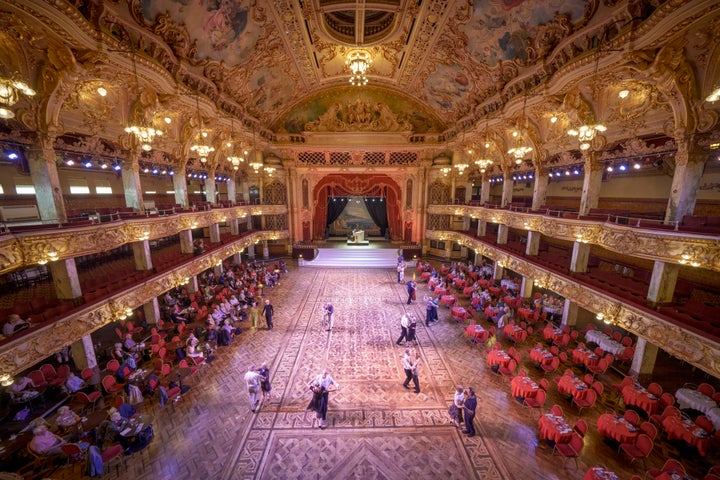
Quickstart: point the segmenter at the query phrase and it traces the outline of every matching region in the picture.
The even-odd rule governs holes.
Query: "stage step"
[[[351,267],[374,268],[395,268],[397,265],[398,249],[391,248],[385,249],[371,248],[358,246],[343,248],[318,248],[318,254],[314,260],[310,261],[304,261],[302,265],[312,267]]]

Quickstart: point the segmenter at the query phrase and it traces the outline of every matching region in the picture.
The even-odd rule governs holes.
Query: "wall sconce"
[[[685,265],[689,265],[693,267],[698,267],[700,264],[695,257],[695,254],[686,252],[681,255],[681,259],[679,261],[680,264]]]
[[[38,259],[38,264],[43,265],[47,264],[48,262],[52,262],[58,260],[58,253],[56,252],[49,252],[46,257],[42,257],[39,261]]]

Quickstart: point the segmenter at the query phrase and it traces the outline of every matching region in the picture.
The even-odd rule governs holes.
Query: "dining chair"
[[[697,391],[707,396],[712,398],[715,393],[715,390],[713,386],[707,383],[702,383],[698,386]]]
[[[67,443],[63,445],[62,444],[61,449],[62,453],[66,456],[67,460],[67,465],[72,465],[74,470],[75,465],[81,464],[80,465],[84,464],[85,460],[85,454],[77,443]]]
[[[572,429],[582,437],[585,437],[587,430],[587,423],[582,419],[578,419],[576,423]]]
[[[568,458],[573,458],[577,470],[578,467],[577,459],[584,445],[583,439],[577,432],[573,432],[571,439],[568,443],[556,443],[553,450],[553,454],[556,452],[563,457],[563,467],[566,463]]]
[[[674,406],[667,406],[661,414],[654,414],[649,417],[649,421],[653,423],[657,427],[661,427],[664,419],[669,416],[674,416],[680,418],[682,413]]]
[[[640,420],[639,414],[636,411],[629,409],[624,412],[623,417],[624,419],[634,426],[636,426],[639,424]]]
[[[702,429],[707,433],[712,434],[715,429],[713,424],[706,415],[699,415],[695,421],[695,425]]]
[[[124,451],[122,445],[116,444],[107,448],[101,452],[101,455],[103,463],[103,470],[106,466],[108,471],[112,465],[116,465],[116,475],[119,475],[120,460],[122,456]]]
[[[545,363],[540,365],[540,367],[544,372],[546,374],[554,372],[559,368],[560,364],[560,360],[558,357],[554,357],[549,363]]]
[[[39,369],[43,374],[44,377],[49,383],[57,377],[57,372],[55,368],[52,364],[43,364]]]
[[[645,460],[651,453],[654,447],[653,441],[647,434],[639,434],[634,443],[621,443],[618,450],[618,453],[623,452],[630,456],[632,462],[639,459],[643,462],[643,469],[645,469]]]
[[[593,381],[593,377],[592,374],[589,373],[584,375],[583,380],[588,386],[592,385]]]
[[[107,375],[102,379],[102,384],[105,390],[109,394],[115,394],[122,391],[124,388],[124,383],[118,383],[115,378],[111,375]]]
[[[540,411],[544,405],[547,397],[546,391],[539,389],[536,393],[535,397],[524,397],[522,404],[525,408],[526,407]]]
[[[44,387],[48,385],[48,383],[43,374],[40,370],[35,370],[27,374],[28,379],[29,377],[34,388],[39,388]]]
[[[538,383],[540,388],[547,392],[549,387],[549,383],[547,379],[546,378],[542,378]]]
[[[91,412],[94,412],[97,401],[102,397],[102,393],[98,391],[94,391],[88,394],[79,390],[74,396],[76,401],[82,405],[82,411],[84,412],[87,407],[92,407]]]
[[[647,388],[647,391],[651,394],[659,398],[663,395],[663,390],[662,386],[657,383],[650,383]]]
[[[562,407],[556,404],[551,408],[551,414],[557,416],[563,416],[563,411]]]
[[[81,371],[81,378],[86,382],[95,375],[94,369],[90,368],[86,368]]]
[[[604,392],[604,387],[602,383],[598,381],[596,381],[591,384],[591,388],[596,391],[596,392],[599,397],[602,396],[603,390]]]
[[[113,360],[108,361],[106,365],[106,369],[112,373],[113,375],[116,374],[120,366],[120,364],[118,360],[113,359]]]
[[[664,392],[660,397],[658,407],[659,405],[659,411],[663,411],[666,407],[670,406],[674,406],[675,402],[675,398],[674,395],[668,392]]]
[[[588,389],[582,397],[573,397],[572,403],[578,407],[578,416],[580,416],[583,408],[592,408],[596,401],[597,397],[597,393],[592,389]]]
[[[70,373],[70,367],[66,364],[62,364],[57,368],[56,373],[56,377],[49,381],[50,385],[54,387],[60,387],[66,382],[68,374]]]
[[[645,420],[639,427],[639,431],[644,434],[648,435],[653,441],[656,439],[658,431],[657,432],[657,427],[650,422]]]
[[[674,459],[667,459],[661,469],[655,468],[651,468],[646,471],[644,478],[650,477],[650,478],[654,479],[660,476],[666,472],[674,472],[686,475],[686,471],[683,465],[678,461]]]

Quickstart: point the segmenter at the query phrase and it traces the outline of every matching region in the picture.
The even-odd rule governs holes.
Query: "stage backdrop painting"
[[[345,208],[340,215],[337,220],[330,225],[330,235],[334,235],[347,236],[353,229],[357,229],[365,231],[366,235],[380,235],[380,228],[372,219],[368,210],[365,205],[364,197],[350,197]]]
[[[401,188],[391,177],[381,174],[334,174],[323,177],[313,189],[313,240],[324,239],[328,227],[339,218],[328,217],[328,200],[335,196],[340,197],[357,197],[361,200],[361,204],[369,199],[370,203],[365,203],[365,208],[372,223],[372,228],[380,228],[381,236],[383,228],[389,230],[390,239],[394,241],[403,241],[403,227],[401,219]],[[372,204],[372,197],[378,198],[382,197],[384,208],[374,208]],[[349,224],[351,231],[353,225]]]

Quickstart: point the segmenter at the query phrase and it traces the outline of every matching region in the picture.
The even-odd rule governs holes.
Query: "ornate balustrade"
[[[72,258],[114,249],[128,243],[145,240],[153,240],[177,234],[184,230],[207,227],[212,224],[224,222],[235,218],[242,219],[248,216],[287,214],[287,205],[249,205],[226,208],[215,208],[209,211],[195,212],[186,212],[173,216],[136,218],[79,227],[55,228],[24,233],[11,233],[0,237],[0,274],[54,260]]]
[[[573,278],[532,263],[463,233],[454,231],[426,231],[427,239],[456,242],[533,281],[538,285],[557,293],[567,299],[577,303],[581,307],[595,314],[602,314],[605,321],[643,338],[675,356],[714,376],[720,376],[720,364],[717,360],[720,356],[720,344],[658,317],[653,310],[624,303],[602,291],[580,284]]]
[[[194,258],[171,271],[150,277],[145,281],[115,293],[98,303],[92,304],[86,308],[75,312],[50,324],[36,328],[25,334],[0,346],[0,374],[7,373],[13,375],[45,359],[55,352],[100,328],[127,315],[128,309],[134,309],[148,302],[174,287],[187,283],[188,279],[220,263],[225,259],[260,241],[288,238],[288,231],[260,231],[247,234],[241,238]]]
[[[441,215],[465,216],[487,222],[503,224],[516,229],[539,232],[548,237],[594,244],[616,253],[676,264],[687,264],[720,272],[720,243],[717,236],[691,234],[669,230],[656,230],[594,221],[552,217],[543,215],[506,210],[480,207],[451,205],[433,205],[428,207],[428,214]]]

